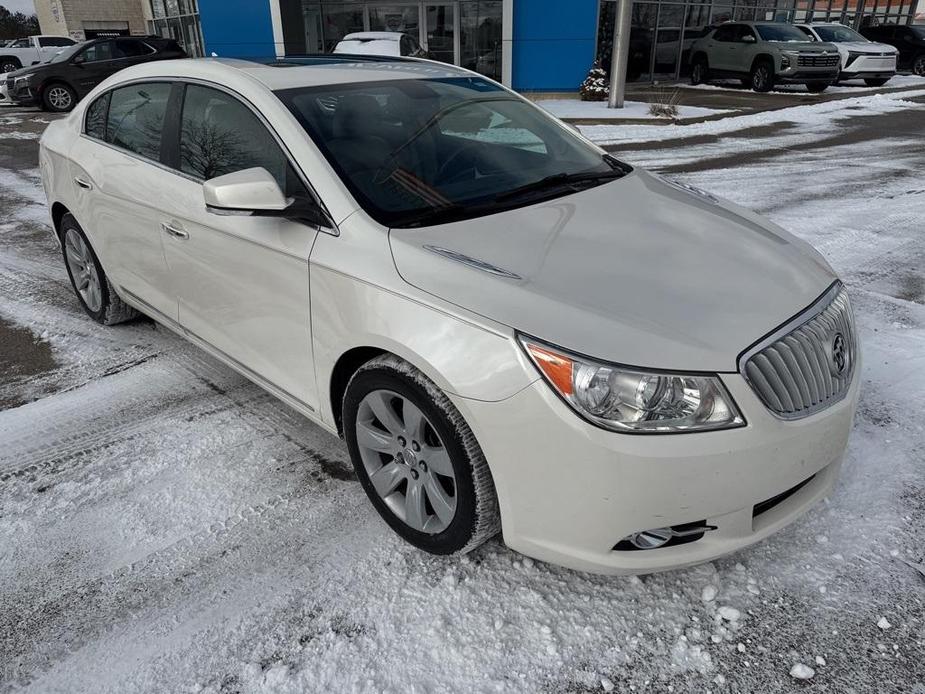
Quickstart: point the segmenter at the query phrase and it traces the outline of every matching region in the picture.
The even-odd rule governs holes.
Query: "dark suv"
[[[862,27],[859,32],[870,40],[894,46],[899,51],[897,65],[898,69],[908,69],[918,76],[925,76],[925,26],[892,25],[883,25]]]
[[[76,103],[106,78],[122,69],[139,63],[162,59],[185,58],[186,54],[175,40],[158,37],[126,37],[97,39],[67,47],[59,52],[48,62],[11,72],[7,76],[7,84],[10,100],[19,105],[39,105],[48,111],[59,112],[70,111]]]

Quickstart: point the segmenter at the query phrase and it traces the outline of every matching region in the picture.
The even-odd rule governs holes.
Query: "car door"
[[[95,99],[87,108],[82,137],[76,138],[70,152],[71,180],[74,186],[75,215],[88,235],[110,279],[122,295],[141,304],[147,313],[176,322],[178,313],[176,292],[168,272],[158,218],[164,186],[163,178],[173,176],[160,168],[163,127],[172,87],[168,81],[134,84],[114,89]]]
[[[116,49],[114,40],[95,42],[71,58],[71,68],[72,84],[77,91],[80,98],[84,96],[115,71],[114,66],[116,62]]]
[[[262,116],[238,98],[218,88],[189,83],[185,92],[177,126],[178,142],[173,163],[178,171],[160,199],[159,222],[163,228],[166,258],[179,299],[179,319],[183,328],[263,383],[313,410],[317,408],[311,341],[308,258],[318,230],[306,224],[279,217],[223,216],[207,212],[204,202],[203,181],[253,167],[263,167],[272,174],[288,197],[309,196],[306,186]]]
[[[708,44],[708,54],[709,66],[711,70],[728,71],[737,69],[735,58],[737,46],[735,42],[736,25],[724,24],[715,31]]]

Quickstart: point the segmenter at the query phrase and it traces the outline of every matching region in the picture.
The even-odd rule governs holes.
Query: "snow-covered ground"
[[[625,101],[622,109],[610,109],[606,101],[602,102],[582,101],[578,99],[546,99],[536,101],[537,105],[559,118],[592,119],[641,120],[665,120],[665,117],[652,115],[649,111],[651,104],[646,102]],[[710,116],[729,112],[727,110],[690,106],[677,106],[678,112],[676,118],[683,119]]]
[[[757,123],[741,117],[708,124],[717,130],[642,125],[610,130],[602,139],[621,143],[623,159],[661,171],[756,209],[815,244],[848,282],[857,315],[864,350],[862,400],[841,480],[832,496],[796,524],[745,552],[688,570],[642,577],[603,578],[533,562],[506,549],[498,540],[463,558],[431,558],[404,545],[380,522],[353,479],[344,446],[238,376],[147,321],[104,330],[81,314],[46,229],[32,141],[3,142],[4,131],[40,131],[34,120],[0,126],[0,326],[30,337],[27,364],[5,350],[0,401],[19,405],[0,412],[0,691],[61,692],[755,692],[925,692],[925,383],[925,106],[908,95],[895,99],[870,98],[779,111]]]

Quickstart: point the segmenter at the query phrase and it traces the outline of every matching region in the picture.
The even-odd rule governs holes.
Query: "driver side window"
[[[84,50],[81,54],[83,58],[84,62],[96,62],[114,59],[114,41],[105,41],[90,46]]]

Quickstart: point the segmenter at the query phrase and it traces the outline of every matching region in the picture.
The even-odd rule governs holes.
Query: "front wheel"
[[[115,291],[104,271],[84,232],[71,214],[65,214],[61,222],[60,238],[67,272],[75,292],[86,313],[97,322],[106,325],[113,325],[136,317],[139,313],[122,301]]]
[[[751,72],[751,86],[754,91],[759,92],[768,92],[774,87],[774,75],[772,66],[767,62],[763,62],[756,63]]]
[[[77,95],[73,88],[66,84],[62,83],[54,83],[44,89],[42,95],[42,104],[46,110],[58,113],[68,112],[72,110],[77,102]]]
[[[812,93],[821,93],[825,91],[830,85],[827,83],[811,83],[806,85],[807,90]]]
[[[0,60],[0,74],[5,74],[17,70],[21,69],[21,65],[17,59],[11,58],[4,58]]]
[[[925,54],[917,56],[913,61],[912,66],[912,71],[915,75],[920,76],[925,76]]]
[[[468,552],[496,534],[501,526],[494,485],[484,456],[471,430],[449,399],[434,383],[401,359],[388,355],[370,361],[358,370],[350,380],[343,401],[343,430],[356,473],[374,507],[390,527],[407,542],[427,552],[440,555]]]

